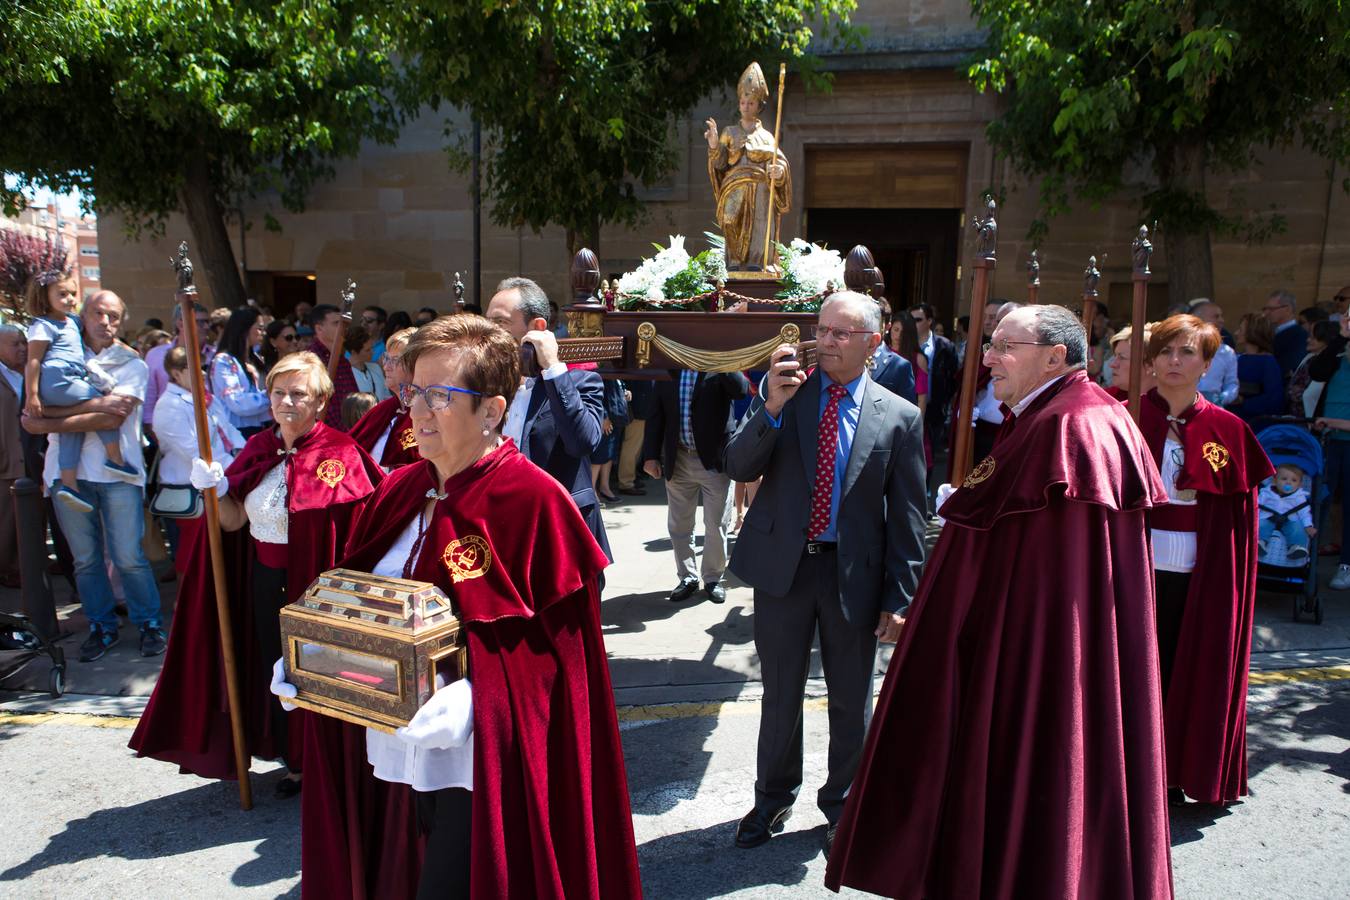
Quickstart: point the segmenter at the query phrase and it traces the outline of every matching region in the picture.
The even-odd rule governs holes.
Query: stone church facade
[[[860,52],[825,59],[835,81],[830,93],[809,93],[790,76],[783,106],[783,147],[794,173],[794,208],[783,220],[783,238],[806,237],[846,252],[855,243],[868,244],[883,269],[893,305],[932,301],[945,322],[967,309],[974,239],[970,222],[987,188],[1004,198],[992,295],[1022,300],[1026,294],[1027,229],[1037,213],[1036,189],[993,152],[984,135],[998,100],[977,94],[962,75],[963,62],[980,41],[965,0],[861,0],[855,20],[870,30]],[[299,297],[334,303],[348,276],[359,282],[361,303],[377,303],[388,309],[449,308],[454,272],[460,272],[473,302],[473,212],[468,180],[450,170],[444,150],[446,115],[428,113],[408,126],[395,146],[366,146],[358,158],[338,163],[336,178],[314,190],[303,213],[291,214],[266,197],[247,202],[229,230],[251,294],[283,315]],[[1214,238],[1215,293],[1230,317],[1259,307],[1272,289],[1291,289],[1302,306],[1330,298],[1350,277],[1350,198],[1338,185],[1347,174],[1298,151],[1284,151],[1244,172],[1208,178],[1211,201],[1221,207],[1280,208],[1288,229],[1260,246]],[[665,184],[643,191],[649,202],[648,222],[635,229],[603,228],[598,252],[605,275],[629,271],[670,234],[685,234],[692,250],[703,248],[703,232],[713,228],[713,199],[706,175],[703,121],[711,114],[723,125],[735,115],[734,85],[723,95],[710,97],[674,128],[682,151],[679,169]],[[1123,196],[1096,209],[1085,204],[1054,220],[1041,248],[1041,301],[1077,303],[1086,259],[1096,253],[1103,276],[1100,291],[1114,319],[1129,315],[1129,242],[1138,226],[1137,197]],[[170,218],[164,239],[128,242],[115,215],[99,219],[102,284],[125,295],[136,320],[168,313],[175,284],[166,260],[188,230],[182,217]],[[494,226],[483,209],[479,289],[485,302],[499,279],[520,273],[534,278],[565,306],[569,260],[561,227],[534,232]],[[1150,315],[1166,305],[1166,239],[1154,255]],[[278,234],[262,227],[268,213],[282,225]],[[468,128],[467,117],[451,115],[452,128]]]

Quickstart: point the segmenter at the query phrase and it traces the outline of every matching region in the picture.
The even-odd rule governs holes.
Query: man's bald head
[[[27,359],[27,342],[25,332],[16,325],[9,323],[0,324],[0,362],[12,371],[22,372]]]

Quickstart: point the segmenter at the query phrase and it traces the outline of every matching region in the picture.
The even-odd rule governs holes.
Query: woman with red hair
[[[1197,386],[1222,342],[1217,328],[1191,315],[1176,315],[1154,325],[1143,361],[1154,373],[1157,386],[1143,397],[1140,425],[1166,486],[1170,504],[1154,509],[1151,520],[1169,793],[1175,802],[1187,796],[1206,803],[1231,803],[1247,793],[1245,743],[1247,677],[1253,621],[1257,557],[1257,486],[1274,471],[1248,425],[1235,415],[1205,400]]]

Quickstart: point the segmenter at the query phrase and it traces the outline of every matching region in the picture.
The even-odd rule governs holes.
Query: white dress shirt
[[[194,406],[192,394],[172,381],[160,396],[153,412],[152,423],[161,453],[157,478],[161,484],[183,485],[189,483],[192,460],[199,455]],[[213,401],[207,411],[211,442],[212,459],[227,468],[244,445],[244,438],[236,428],[218,416],[217,402]]]
[[[521,447],[526,414],[537,378],[525,378],[514,396],[503,427],[503,436],[513,439],[517,447]],[[546,380],[553,380],[567,373],[568,369],[565,363],[558,362],[542,372],[542,377]]]
[[[1029,392],[1024,398],[1011,408],[1011,412],[1014,417],[1019,415],[1038,397],[1053,385],[1062,380],[1066,376],[1062,375],[1053,378]]]
[[[473,763],[474,741],[472,733],[463,745],[446,749],[424,748],[407,743],[394,734],[367,728],[366,735],[367,757],[376,777],[384,781],[408,784],[416,791],[429,792],[450,788],[473,789]],[[372,574],[397,578],[404,578],[404,567],[416,541],[420,516],[414,516],[383,558],[374,566]]]

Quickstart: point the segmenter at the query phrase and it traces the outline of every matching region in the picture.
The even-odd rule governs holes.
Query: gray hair
[[[879,304],[871,297],[852,291],[833,292],[822,305],[821,310],[827,303],[840,302],[849,303],[855,311],[861,313],[863,327],[870,332],[880,333],[882,325],[882,314]]]
[[[1296,309],[1296,300],[1293,293],[1284,289],[1280,289],[1270,293],[1270,299],[1276,300],[1281,305],[1287,307],[1292,310]]]
[[[517,307],[523,314],[527,324],[537,318],[542,318],[551,324],[552,312],[547,295],[537,282],[525,277],[511,277],[501,281],[496,287],[495,294],[510,290],[517,290],[519,297],[519,303]]]
[[[1068,369],[1085,368],[1087,359],[1088,345],[1086,332],[1077,315],[1064,307],[1056,305],[1036,305],[1023,307],[1033,315],[1033,327],[1037,340],[1048,345],[1063,345],[1066,349],[1065,362]]]
[[[1018,301],[1008,301],[1001,304],[996,314],[996,318],[1000,321],[1015,310],[1023,308],[1028,305]]]
[[[26,340],[26,333],[22,328],[15,324],[8,322],[0,323],[0,335],[13,335]]]

